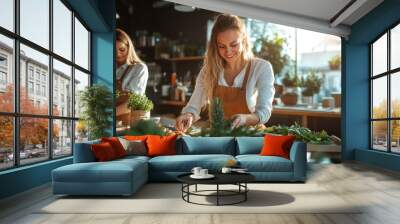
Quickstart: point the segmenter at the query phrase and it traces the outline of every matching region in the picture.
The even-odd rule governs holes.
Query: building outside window
[[[42,85],[42,96],[44,96],[45,98],[46,94],[46,86]]]
[[[0,71],[0,84],[5,85],[7,84],[7,75],[4,71]]]
[[[28,75],[29,75],[29,79],[33,80],[34,78],[34,70],[32,66],[29,66]]]
[[[34,94],[34,83],[31,81],[29,81],[28,84],[28,90],[29,94]]]

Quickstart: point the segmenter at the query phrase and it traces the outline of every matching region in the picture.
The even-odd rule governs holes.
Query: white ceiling
[[[269,22],[296,27],[340,36],[347,37],[351,31],[350,26],[382,2],[383,0],[295,0],[169,0],[169,1],[215,11],[235,14],[241,16],[257,19]],[[339,11],[352,1],[352,5],[339,16],[336,21],[332,20]]]

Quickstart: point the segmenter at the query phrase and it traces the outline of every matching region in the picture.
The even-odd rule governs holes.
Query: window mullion
[[[390,118],[392,117],[391,108],[391,73],[387,74],[387,87],[388,91],[387,94],[388,102],[387,106],[388,114],[388,118]],[[387,33],[387,71],[391,70],[390,69],[390,59],[391,61],[390,55],[390,51],[391,47],[390,42],[390,34],[391,36],[390,28]],[[391,152],[391,142],[392,144],[391,135],[391,125],[392,121],[390,120],[389,120],[387,125],[388,145],[388,152]]]
[[[73,10],[71,16],[72,29],[71,36],[72,34],[71,43],[71,57],[73,66],[71,68],[71,85],[72,97],[71,114],[72,112],[71,117],[75,118],[75,70],[75,23],[74,19],[75,17],[75,13]],[[71,126],[72,126],[71,135],[71,145],[72,155],[74,154],[75,136],[75,130],[76,122],[77,121],[73,120]]]
[[[50,117],[48,121],[48,140],[49,144],[48,145],[49,159],[53,159],[53,118],[52,120],[53,112],[53,94],[51,94],[53,89],[53,59],[52,55],[49,55],[49,61],[48,82],[48,92],[49,92],[48,96],[49,100],[48,101],[49,107],[48,112]],[[53,52],[53,0],[49,0],[49,48],[50,52]]]
[[[19,106],[20,96],[20,46],[19,39],[15,37],[14,42],[14,61],[13,65],[14,77],[14,113],[19,115],[20,109],[20,104]],[[20,162],[20,155],[19,150],[20,140],[19,135],[20,137],[20,119],[18,116],[14,116],[14,127],[13,131],[14,131],[13,137],[14,143],[14,166],[19,166]],[[14,29],[17,35],[19,35],[20,27],[19,11],[20,5],[20,0],[14,0]]]

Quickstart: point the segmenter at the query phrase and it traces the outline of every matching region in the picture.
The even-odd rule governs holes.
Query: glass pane
[[[9,116],[0,116],[0,166],[0,170],[3,169],[7,168],[12,167],[14,163],[13,144],[13,118]]]
[[[72,117],[72,83],[71,66],[65,64],[55,59],[53,61],[53,92],[52,90],[53,96],[53,115],[67,117]]]
[[[20,164],[25,164],[37,162],[43,160],[49,159],[48,146],[48,119],[38,118],[22,117],[20,120]]]
[[[75,117],[80,117],[81,112],[80,101],[80,92],[84,90],[86,86],[89,86],[89,75],[80,71],[81,70],[75,69]]]
[[[385,34],[374,43],[372,47],[373,49],[372,57],[373,63],[372,62],[373,70],[373,76],[387,71],[387,34]]]
[[[0,35],[0,93],[0,111],[5,112],[13,112],[14,102],[14,84],[13,61],[13,40],[2,35]]]
[[[89,69],[89,33],[86,29],[76,17],[75,20],[75,63],[86,69]]]
[[[53,120],[53,157],[59,157],[69,155],[73,154],[72,153],[72,121],[68,120]]]
[[[372,95],[373,99],[372,98],[373,104],[373,113],[372,118],[387,118],[387,77],[385,76],[380,78],[373,80],[373,91]]]
[[[400,120],[393,120],[395,121],[391,121],[391,151],[393,152],[400,153]]]
[[[396,27],[391,30],[391,69],[394,69],[400,67],[400,25],[397,25]]]
[[[84,120],[80,120],[75,122],[75,143],[82,142],[84,142],[88,140],[88,131],[86,122]]]
[[[391,75],[391,116],[394,117],[400,118],[400,88],[399,90],[400,82],[400,72],[396,73]]]
[[[58,54],[66,58],[67,59],[71,60],[71,51],[72,45],[71,41],[72,35],[72,23],[71,25],[72,12],[59,0],[54,0],[53,3],[53,51]]]
[[[34,114],[47,115],[48,113],[49,96],[48,89],[48,63],[49,59],[48,56],[22,44],[21,45],[20,80],[21,84],[20,93],[20,107],[21,113],[30,114]]]
[[[0,26],[7,29],[11,31],[14,31],[13,24],[14,13],[13,0],[1,0],[0,3]]]
[[[387,151],[387,121],[373,121],[372,124],[372,131],[373,149],[385,151]]]
[[[20,0],[20,32],[22,36],[31,41],[47,49],[49,45],[49,0],[34,0],[36,1],[28,0]]]

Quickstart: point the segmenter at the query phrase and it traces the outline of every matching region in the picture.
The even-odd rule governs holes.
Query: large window
[[[371,58],[371,69],[370,82],[371,88],[370,92],[371,96],[371,149],[396,153],[400,153],[400,92],[398,87],[400,84],[400,24],[390,29],[382,35],[370,45]]]
[[[1,0],[0,7],[0,163],[0,170],[8,169],[20,166],[72,155],[74,141],[87,140],[85,126],[76,127],[79,119],[79,92],[86,86],[90,85],[90,32],[86,26],[63,0]],[[75,132],[79,129],[79,134]]]

